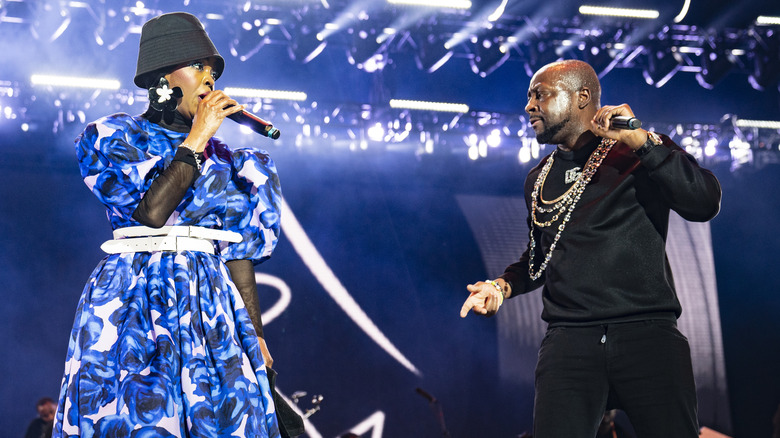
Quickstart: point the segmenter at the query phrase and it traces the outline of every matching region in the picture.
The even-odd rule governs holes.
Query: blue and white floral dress
[[[205,151],[201,173],[170,218],[167,225],[190,225],[238,232],[244,239],[239,243],[219,242],[215,254],[194,251],[166,252],[132,252],[108,255],[95,268],[82,293],[70,338],[54,432],[54,437],[279,437],[274,404],[257,336],[237,289],[231,280],[225,261],[249,258],[257,264],[269,257],[276,244],[280,228],[280,188],[274,164],[265,152],[247,149],[232,151],[213,138]],[[140,117],[117,113],[89,125],[77,141],[77,151],[81,172],[88,187],[106,207],[112,229],[140,225],[131,216],[151,183],[167,166],[187,134],[171,131]]]

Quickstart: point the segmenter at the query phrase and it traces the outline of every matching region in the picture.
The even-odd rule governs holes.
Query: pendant
[[[582,172],[580,167],[576,167],[571,169],[570,169],[565,172],[565,184],[569,184],[577,180],[580,176]]]

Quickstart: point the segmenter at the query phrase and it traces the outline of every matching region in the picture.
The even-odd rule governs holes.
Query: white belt
[[[113,233],[115,239],[104,242],[100,248],[105,252],[111,254],[129,252],[178,251],[198,251],[213,254],[215,253],[213,240],[218,240],[236,243],[242,241],[242,236],[235,232],[192,226],[168,226],[157,228],[139,226],[116,229]]]

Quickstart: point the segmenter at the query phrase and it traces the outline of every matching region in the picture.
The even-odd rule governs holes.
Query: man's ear
[[[577,104],[579,109],[583,109],[591,103],[592,97],[590,89],[585,86],[578,91],[577,96]]]

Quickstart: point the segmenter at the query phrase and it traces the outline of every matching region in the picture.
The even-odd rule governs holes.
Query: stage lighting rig
[[[370,19],[367,14],[352,25],[347,31],[350,38],[350,45],[347,51],[347,58],[349,63],[364,71],[371,72],[383,69],[388,60],[388,50],[394,39],[395,33],[389,29],[384,25],[386,20],[379,21],[374,19]]]
[[[525,71],[528,76],[532,77],[535,72],[545,65],[563,58],[557,51],[558,48],[554,40],[548,39],[542,36],[525,42],[523,45],[518,46],[523,56]]]
[[[433,73],[446,63],[453,56],[453,51],[445,47],[445,38],[440,34],[440,30],[434,24],[428,24],[420,27],[413,33],[410,39],[416,49],[415,58],[418,68],[428,73]]]
[[[681,68],[683,60],[681,56],[677,51],[676,47],[668,47],[651,45],[645,48],[645,58],[646,64],[643,72],[643,76],[647,84],[659,88],[666,84]]]
[[[748,80],[754,89],[762,91],[766,89],[777,85],[780,78],[780,35],[780,30],[772,28],[753,28],[749,32],[753,38],[751,42],[751,52],[753,60],[753,70]]]
[[[122,2],[124,6],[119,6],[115,3],[110,6],[102,3],[97,6],[97,10],[88,5],[87,6],[90,13],[98,23],[94,33],[95,42],[100,46],[109,50],[113,50],[123,43],[130,34],[133,27],[142,25],[142,21],[134,13],[130,12],[131,6]]]
[[[495,28],[481,34],[472,38],[473,53],[469,61],[473,72],[483,78],[490,74],[506,62],[510,56],[510,44],[509,40],[512,36],[507,32]]]
[[[278,27],[278,20],[265,10],[261,10],[259,6],[253,6],[249,3],[246,3],[239,13],[230,17],[227,22],[229,23],[227,29],[230,35],[229,48],[230,54],[243,62],[248,60],[267,44],[271,42],[270,33]]]
[[[37,40],[48,42],[53,42],[61,36],[69,26],[71,22],[71,15],[70,10],[64,2],[37,2],[32,13],[32,25],[31,29],[33,37]]]
[[[320,33],[324,28],[324,24],[330,21],[324,16],[326,15],[322,8],[314,6],[306,6],[299,10],[292,11],[292,19],[290,20],[290,29],[283,28],[289,41],[289,55],[292,60],[296,60],[304,64],[309,62],[318,56],[325,48],[327,44],[327,40],[321,38]]]
[[[715,85],[729,73],[734,66],[733,57],[730,50],[726,45],[722,38],[714,37],[710,37],[705,40],[700,57],[701,72],[696,73],[696,79],[701,86],[708,89],[713,89]]]

